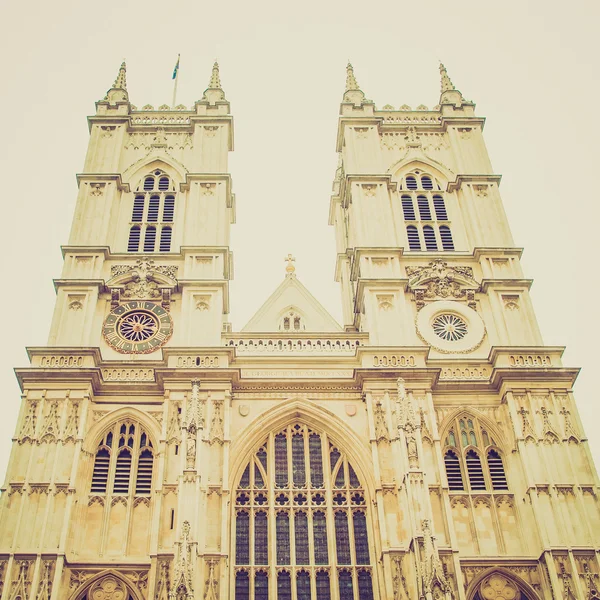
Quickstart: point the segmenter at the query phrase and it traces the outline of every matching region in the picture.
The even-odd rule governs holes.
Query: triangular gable
[[[284,280],[243,328],[241,332],[276,332],[280,331],[293,333],[310,332],[340,332],[342,328],[320,303],[298,279],[293,273],[289,273]],[[293,317],[289,330],[285,331],[282,327],[284,316],[293,313],[300,317],[301,329],[294,331]]]

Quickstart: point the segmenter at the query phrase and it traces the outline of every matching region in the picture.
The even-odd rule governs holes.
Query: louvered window
[[[480,458],[478,454],[475,451],[471,450],[466,453],[466,463],[470,487],[473,491],[486,489],[485,481]]]
[[[426,249],[429,251],[437,251],[437,243],[433,227],[427,225],[423,227],[423,234],[425,242]]]
[[[157,222],[159,213],[160,205],[160,196],[151,196],[149,202],[149,206],[147,220],[149,222]]]
[[[412,190],[416,190],[418,186],[417,187],[417,182],[415,177],[413,176],[408,176],[406,179],[406,185],[407,189]]]
[[[104,494],[108,493],[121,496],[127,496],[132,494],[136,496],[150,496],[152,489],[153,461],[153,454],[152,445],[147,435],[139,426],[131,421],[117,422],[105,435],[100,442],[95,456],[90,493]]]
[[[139,248],[141,233],[141,228],[138,226],[133,226],[130,230],[128,244],[128,252],[138,252]]]
[[[175,197],[171,195],[165,197],[165,200],[163,214],[163,222],[173,222],[174,215]]]
[[[109,472],[110,458],[110,451],[106,448],[101,448],[96,454],[94,465],[92,480],[91,491],[93,493],[98,493],[102,494],[106,493]]]
[[[366,496],[357,473],[344,454],[332,444],[326,435],[311,430],[304,424],[296,423],[270,435],[242,469],[238,486],[234,491],[234,536],[236,579],[236,598],[245,599],[246,579],[236,573],[247,572],[249,584],[253,589],[249,596],[254,600],[263,592],[258,583],[260,577],[266,577],[266,566],[278,568],[269,571],[271,588],[277,599],[312,600],[331,600],[331,577],[336,577],[336,588],[341,581],[345,588],[343,597],[356,600],[371,598],[369,585],[371,574],[370,530]]]
[[[113,490],[115,494],[128,494],[132,462],[132,458],[129,450],[125,449],[120,451],[117,459],[115,477]]]
[[[432,220],[431,213],[429,203],[427,197],[423,196],[418,196],[417,201],[419,209],[420,219],[423,220]]]
[[[416,217],[414,208],[413,199],[409,196],[402,196],[402,205],[404,217],[405,220],[415,221]]]
[[[433,184],[431,178],[427,176],[423,176],[422,178],[421,176],[421,185],[422,189],[427,190],[433,190]]]
[[[489,450],[487,456],[488,466],[493,489],[496,490],[507,490],[508,488],[505,472],[502,459],[498,452],[494,450]]]
[[[131,225],[127,247],[127,252],[169,252],[171,249],[172,227],[160,227],[161,223],[174,223],[175,203],[174,186],[170,178],[158,169],[151,176],[147,176],[138,189],[134,198],[131,221],[140,225]],[[143,246],[140,248],[140,243],[143,238]]]
[[[145,231],[144,246],[144,252],[152,252],[154,251],[156,236],[156,227],[152,226],[148,226]]]
[[[449,450],[446,453],[444,459],[449,488],[451,490],[464,490],[464,486],[459,459],[455,452]]]
[[[138,464],[136,486],[136,495],[147,495],[151,493],[151,488],[153,464],[153,453],[149,450],[145,450],[139,455]]]
[[[448,218],[444,200],[443,196],[437,195],[433,197],[433,202],[436,216],[437,220],[448,220]]]
[[[454,250],[454,245],[450,228],[448,226],[442,225],[439,229],[440,233],[440,237],[442,242],[442,246],[444,250],[450,250],[448,251]]]
[[[159,248],[160,252],[166,252],[170,251],[172,230],[171,227],[163,227],[161,231],[160,246]]]
[[[135,222],[139,222],[143,221],[144,210],[145,206],[145,196],[136,196],[134,200],[134,204],[131,221]]]
[[[413,226],[409,226],[405,229],[407,229],[407,234],[409,245],[410,250],[421,250],[421,244],[417,227]]]
[[[429,175],[422,175],[419,170],[406,177],[401,187],[404,192],[401,196],[402,211],[407,230],[408,246],[410,250],[421,250],[423,241],[427,251],[454,251],[455,248],[444,197],[440,192],[440,183],[436,181]],[[439,225],[435,222],[447,222]]]

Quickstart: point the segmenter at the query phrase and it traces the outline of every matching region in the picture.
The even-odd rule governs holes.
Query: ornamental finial
[[[456,89],[454,85],[449,77],[446,69],[443,63],[440,61],[439,67],[441,78],[441,93],[447,91],[451,91]]]
[[[287,254],[289,255],[283,260],[287,261],[286,270],[287,274],[290,275],[294,273],[296,269],[294,265],[292,263],[296,260],[291,254]]]
[[[213,65],[212,72],[209,84],[209,89],[222,89],[221,85],[219,67],[217,60],[216,59]]]
[[[346,68],[347,72],[346,85],[346,90],[344,91],[358,90],[360,89],[356,80],[352,64],[351,64],[349,60]]]
[[[127,90],[126,83],[126,63],[124,59],[121,65],[116,79],[113,84],[112,89],[118,89]]]

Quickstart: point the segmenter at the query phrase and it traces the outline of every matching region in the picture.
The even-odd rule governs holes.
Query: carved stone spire
[[[202,100],[207,101],[211,104],[213,104],[218,101],[226,101],[225,94],[222,88],[222,85],[220,79],[220,72],[218,63],[215,59],[213,66],[208,88],[204,92]]]
[[[346,84],[343,102],[352,103],[356,105],[360,105],[366,101],[365,95],[359,87],[354,74],[354,69],[349,61],[346,68],[347,73],[346,80]]]
[[[172,586],[169,592],[169,600],[194,600],[193,579],[193,565],[194,563],[192,553],[193,543],[189,541],[190,529],[190,522],[184,521],[181,532],[180,541],[176,542],[177,550],[175,566],[175,573]]]
[[[108,91],[104,99],[109,101],[110,103],[123,102],[129,102],[129,101],[126,83],[126,64],[124,60],[121,65],[117,76],[112,86]]]
[[[456,89],[454,85],[449,77],[446,69],[443,63],[440,62],[439,68],[441,77],[441,92],[443,92]]]
[[[451,104],[459,107],[465,104],[472,105],[473,103],[465,100],[460,91],[456,88],[451,80],[443,63],[440,62],[439,71],[440,69],[441,85],[440,105],[447,104]]]
[[[352,64],[349,61],[346,68],[347,72],[346,83],[346,87],[345,91],[356,90],[360,89],[356,80]]]
[[[453,596],[451,588],[445,576],[433,535],[431,529],[431,525],[428,519],[422,520],[423,548],[423,558],[421,562],[421,575],[424,597],[428,600],[443,598],[446,600],[452,600]]]

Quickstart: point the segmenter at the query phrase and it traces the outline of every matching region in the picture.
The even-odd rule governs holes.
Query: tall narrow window
[[[102,494],[106,493],[109,472],[110,458],[110,451],[106,448],[101,448],[96,454],[94,465],[92,480],[91,491],[93,493],[98,493]]]
[[[285,512],[279,512],[276,517],[276,539],[277,561],[277,565],[286,565],[290,564],[290,547],[289,524],[289,515]]]
[[[410,250],[421,250],[421,246],[418,229],[414,226],[409,226],[405,229],[407,230],[407,234],[409,245]]]
[[[277,600],[291,600],[292,597],[291,592],[291,579],[289,571],[279,571],[277,579]]]
[[[160,205],[160,197],[156,195],[155,197],[154,195],[150,197],[149,203],[148,216],[147,218],[148,222],[157,222],[159,213]]]
[[[438,249],[435,234],[433,227],[427,225],[423,227],[423,232],[425,243],[426,249],[429,251],[435,251]]]
[[[493,489],[496,490],[507,490],[508,488],[507,482],[502,459],[498,452],[492,449],[488,451],[487,458],[488,466]]]
[[[175,197],[171,195],[165,197],[163,216],[163,222],[173,222],[174,215],[174,211]]]
[[[480,457],[474,450],[469,450],[466,455],[466,460],[467,470],[469,478],[469,482],[471,490],[485,490],[486,488]]]
[[[371,573],[365,570],[360,570],[358,574],[358,580],[359,596],[360,600],[373,600],[373,590],[372,586]]]
[[[360,565],[366,565],[370,564],[366,517],[364,511],[356,511],[353,515],[354,535],[356,554],[356,563]]]
[[[145,203],[145,196],[141,195],[137,195],[134,200],[134,204],[131,221],[136,222],[142,222],[144,213]]]
[[[296,576],[296,580],[297,600],[311,600],[311,589],[310,576],[309,572],[305,571],[299,571]]]
[[[132,457],[130,451],[126,448],[119,452],[117,460],[115,476],[113,489],[115,494],[128,494],[132,462]]]
[[[141,452],[138,462],[136,485],[136,494],[145,495],[149,495],[151,492],[151,488],[153,464],[153,455],[151,451],[146,449]]]
[[[413,201],[411,197],[406,195],[401,198],[404,217],[405,221],[406,220],[414,221],[416,219]]]
[[[236,563],[240,565],[245,565],[249,564],[249,541],[250,537],[249,530],[249,515],[247,511],[239,511],[236,517]]]
[[[277,600],[293,597],[297,600],[331,600],[330,577],[335,576],[337,589],[340,575],[346,587],[346,597],[354,599],[353,594],[359,594],[359,573],[370,572],[372,567],[369,540],[371,535],[366,494],[358,473],[344,453],[331,443],[326,434],[313,431],[304,423],[293,423],[267,437],[241,470],[241,477],[234,491],[234,538],[236,572],[248,571],[255,600],[258,592],[257,579],[275,564],[277,568],[268,572],[276,579],[269,582],[272,594],[276,591]],[[365,598],[369,598],[368,583],[364,582]]]
[[[432,197],[437,220],[448,220],[447,212],[446,209],[444,199],[441,195],[436,195]]]
[[[448,450],[445,455],[444,460],[448,482],[449,488],[451,490],[464,490],[464,486],[459,459],[456,453],[451,450]]]
[[[432,220],[430,208],[428,200],[426,196],[418,196],[417,201],[419,209],[419,212],[421,220]]]
[[[338,580],[339,584],[340,600],[354,600],[353,584],[351,571],[344,569],[339,571],[339,575]]]
[[[324,571],[318,571],[316,575],[316,584],[317,600],[331,600],[330,580],[328,572]]]
[[[141,232],[141,228],[138,226],[133,226],[130,230],[128,244],[128,252],[137,252],[139,248]]]
[[[236,573],[235,588],[235,600],[249,600],[250,596],[250,586],[249,575],[247,571],[239,571]]]
[[[144,252],[152,252],[154,251],[156,236],[156,227],[152,226],[148,226],[146,229],[144,241]]]
[[[439,227],[440,233],[440,237],[442,242],[442,246],[444,250],[454,250],[454,246],[451,231],[448,226],[443,225]]]
[[[268,576],[266,572],[262,571],[258,571],[255,575],[255,583],[254,590],[255,588],[254,600],[268,600],[269,595],[268,592]]]
[[[163,227],[161,231],[160,245],[159,248],[160,252],[170,252],[172,231],[171,227]]]

